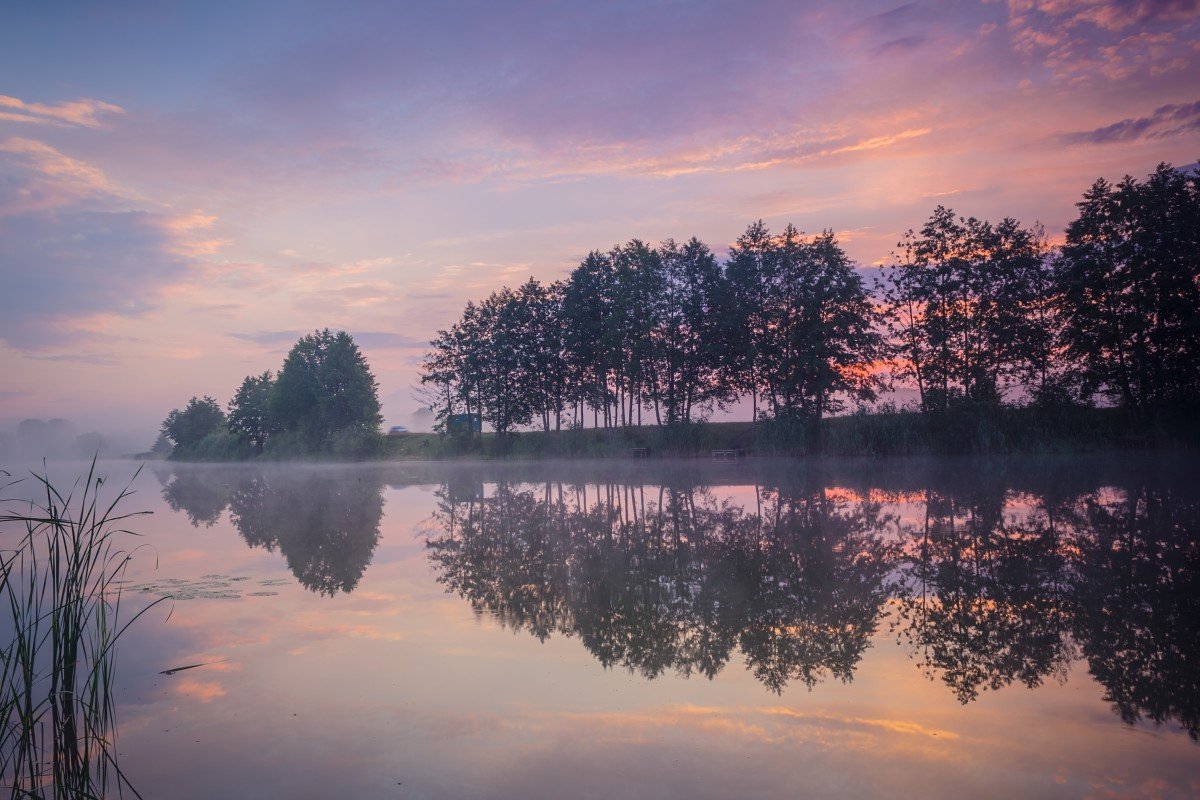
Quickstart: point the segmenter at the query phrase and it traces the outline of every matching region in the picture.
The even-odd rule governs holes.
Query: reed
[[[34,474],[39,501],[3,501],[12,510],[0,514],[0,528],[6,548],[0,552],[0,603],[7,605],[10,618],[2,621],[4,638],[0,656],[0,779],[14,798],[101,798],[130,795],[140,797],[117,765],[114,746],[115,724],[114,686],[116,645],[122,635],[152,604],[130,616],[122,612],[121,580],[137,548],[125,549],[125,536],[137,536],[123,527],[127,520],[148,512],[120,513],[117,508],[132,494],[128,486],[107,503],[99,496],[106,479],[97,475],[95,461],[65,495],[44,475]],[[4,472],[6,492],[16,483]]]

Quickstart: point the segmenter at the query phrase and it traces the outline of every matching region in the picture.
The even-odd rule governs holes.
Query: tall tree
[[[468,339],[468,360],[476,374],[480,410],[497,434],[503,435],[531,420],[533,412],[532,396],[527,387],[531,376],[529,342],[531,323],[529,306],[518,293],[505,286],[499,292],[494,292],[478,305],[473,338]]]
[[[751,393],[753,419],[758,419],[758,399],[763,383],[760,371],[762,366],[761,357],[768,334],[768,323],[766,317],[768,276],[773,267],[774,249],[769,230],[761,219],[750,225],[731,247],[725,269],[731,300],[729,312],[726,317],[728,336],[727,371],[737,391]]]
[[[269,402],[270,415],[281,430],[296,432],[313,444],[321,444],[337,431],[354,430],[375,433],[382,421],[377,393],[377,383],[364,356],[349,335],[343,331],[335,333],[325,329],[305,336],[293,346],[276,378]]]
[[[737,396],[730,382],[725,379],[723,358],[726,342],[724,301],[728,290],[719,264],[709,248],[695,237],[681,244],[669,239],[659,247],[660,287],[648,300],[652,325],[649,332],[647,386],[655,406],[658,421],[668,425],[692,421],[694,412],[702,414],[715,404],[722,405]]]
[[[246,376],[228,406],[229,410],[227,424],[230,431],[251,445],[256,451],[261,452],[270,434],[276,431],[276,425],[270,414],[269,402],[274,380],[269,370],[258,376]]]
[[[522,314],[524,328],[521,333],[522,350],[529,379],[527,383],[533,413],[541,419],[543,430],[559,429],[567,394],[568,366],[564,352],[564,332],[561,320],[563,285],[560,281],[545,285],[531,278],[516,291],[517,300],[524,306]]]
[[[903,257],[885,271],[881,289],[888,311],[892,340],[901,358],[900,374],[915,379],[923,410],[940,412],[962,398],[977,403],[999,404],[1010,384],[1035,371],[1048,378],[1049,340],[1035,328],[1040,319],[1045,324],[1046,306],[1038,304],[1037,289],[1044,287],[1046,245],[1038,227],[1025,228],[1010,218],[997,225],[974,218],[957,217],[952,210],[939,205],[919,232],[909,231],[903,240]]]
[[[779,237],[770,237],[762,224],[752,226],[737,244],[729,269],[736,284],[735,295],[742,308],[739,318],[746,320],[747,352],[753,386],[765,394],[774,417],[811,422],[842,408],[846,400],[873,400],[881,383],[872,366],[883,355],[883,341],[876,328],[876,314],[869,293],[831,231],[807,240],[790,224]]]
[[[574,395],[581,412],[585,406],[593,410],[593,424],[599,423],[599,411],[603,409],[605,425],[609,423],[611,393],[610,382],[616,368],[614,356],[615,306],[614,292],[616,281],[612,257],[608,254],[593,250],[571,274],[564,289],[562,308],[566,351],[570,369],[576,380]],[[578,421],[583,424],[583,413]]]
[[[1077,204],[1080,216],[1067,227],[1067,239],[1057,263],[1059,289],[1065,320],[1063,340],[1067,354],[1077,366],[1085,394],[1099,394],[1127,408],[1137,416],[1152,416],[1165,408],[1192,406],[1200,402],[1200,247],[1200,179],[1195,172],[1187,174],[1162,163],[1143,183],[1128,176],[1115,187],[1099,179]]]

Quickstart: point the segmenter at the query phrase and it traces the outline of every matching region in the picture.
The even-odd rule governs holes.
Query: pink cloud
[[[34,102],[26,102],[12,96],[0,95],[0,120],[36,124],[59,126],[77,126],[96,128],[104,126],[103,116],[121,114],[125,113],[121,107],[107,102],[91,99],[83,99],[55,104],[46,104]]]

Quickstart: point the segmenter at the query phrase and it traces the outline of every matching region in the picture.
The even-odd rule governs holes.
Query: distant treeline
[[[245,378],[228,405],[227,414],[213,397],[193,397],[183,409],[172,410],[163,421],[160,436],[152,452],[168,453],[175,458],[199,460],[239,460],[265,454],[280,457],[312,456],[359,457],[377,454],[382,438],[378,429],[382,421],[376,381],[361,351],[347,333],[324,330],[304,336],[293,346],[276,376],[269,371]]]
[[[37,459],[88,458],[99,455],[107,455],[108,447],[104,436],[97,432],[78,433],[74,424],[67,419],[59,418],[45,420],[30,417],[19,422],[14,437],[0,430],[0,456]]]
[[[437,413],[441,429],[473,435],[475,426],[453,423],[480,418],[502,435],[533,423],[543,429],[691,423],[746,397],[756,419],[768,419],[811,439],[823,416],[869,406],[898,383],[914,387],[922,414],[985,414],[1009,404],[1056,408],[1102,404],[1122,407],[1133,425],[1152,423],[1200,405],[1200,178],[1162,164],[1142,182],[1128,176],[1115,186],[1100,179],[1084,194],[1062,247],[1051,247],[1040,226],[962,218],[940,205],[919,230],[908,232],[872,287],[867,285],[830,230],[808,238],[790,225],[774,236],[761,221],[748,226],[721,264],[707,245],[696,239],[650,246],[636,239],[607,252],[591,251],[565,281],[505,287],[466,307],[460,320],[434,339],[421,367],[424,398]]]

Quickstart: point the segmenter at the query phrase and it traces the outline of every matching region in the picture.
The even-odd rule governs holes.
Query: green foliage
[[[376,431],[382,421],[377,393],[377,384],[364,357],[350,336],[343,331],[335,334],[326,329],[303,337],[289,352],[269,394],[269,416],[279,430],[300,434],[314,449],[324,447],[333,433],[350,429]]]
[[[224,428],[219,428],[212,431],[199,441],[189,446],[179,446],[172,452],[172,458],[179,460],[209,461],[216,462],[243,460],[252,456],[255,451],[247,442]]]
[[[202,398],[193,397],[183,410],[175,409],[169,413],[162,424],[162,432],[180,448],[186,449],[194,446],[215,430],[224,427],[226,420],[221,408],[213,398],[206,396]]]
[[[272,458],[328,457],[354,459],[376,457],[382,446],[380,407],[376,382],[362,353],[347,332],[333,333],[327,329],[302,337],[291,350],[274,379],[269,371],[245,378],[230,402],[227,419],[212,398],[193,399],[185,411],[172,411],[162,428],[177,444],[171,456],[178,459],[217,461],[242,460],[260,455]]]
[[[230,432],[238,436],[258,452],[262,451],[269,436],[277,430],[277,425],[270,412],[270,398],[275,384],[270,371],[266,371],[259,376],[247,376],[230,402],[227,422]]]

